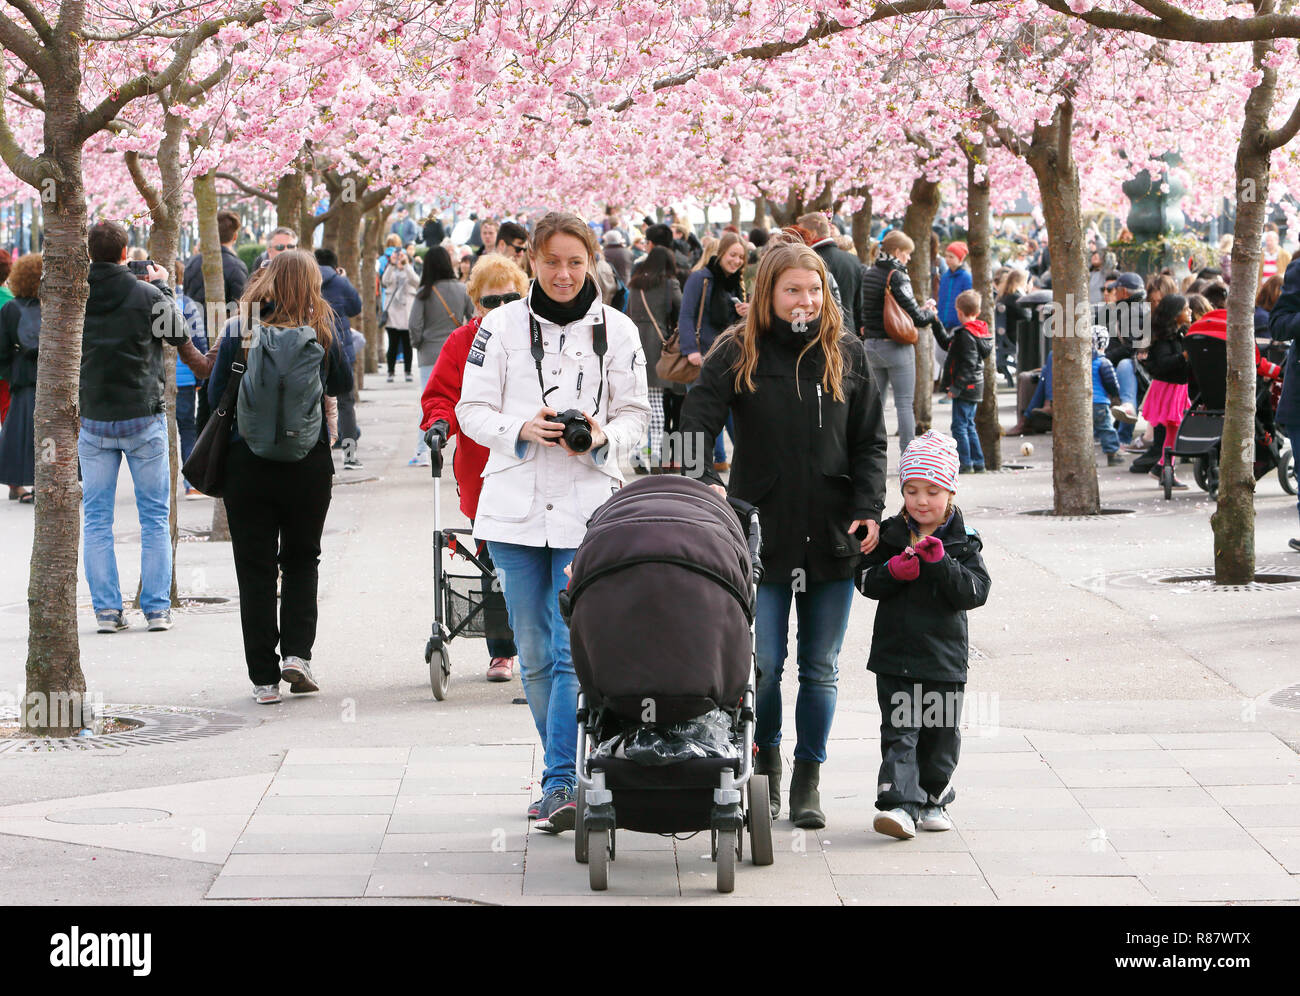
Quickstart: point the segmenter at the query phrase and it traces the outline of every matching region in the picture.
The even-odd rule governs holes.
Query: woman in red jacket
[[[528,278],[521,268],[503,255],[490,254],[481,257],[474,266],[466,290],[475,309],[474,319],[451,333],[441,350],[421,399],[423,414],[421,428],[425,430],[432,459],[441,460],[441,447],[453,436],[459,437],[453,458],[453,472],[457,482],[461,510],[472,523],[475,519],[482,486],[482,474],[489,455],[489,450],[460,432],[454,409],[460,399],[465,365],[481,320],[493,308],[521,298],[527,292]],[[487,643],[491,661],[487,671],[488,681],[510,681],[513,676],[513,664],[516,651],[513,641],[488,639]]]

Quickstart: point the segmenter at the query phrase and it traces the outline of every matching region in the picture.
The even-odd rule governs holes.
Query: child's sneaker
[[[926,806],[922,808],[916,823],[916,827],[921,830],[936,832],[952,830],[953,824],[944,806]]]
[[[903,809],[898,808],[888,811],[877,812],[873,821],[873,828],[876,832],[902,840],[913,839],[916,834],[916,824],[912,817]]]

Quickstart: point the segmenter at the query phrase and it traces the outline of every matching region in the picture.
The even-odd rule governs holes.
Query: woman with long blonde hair
[[[734,417],[735,449],[727,491],[759,508],[763,528],[765,576],[759,586],[755,621],[757,678],[756,773],[768,774],[773,816],[780,810],[781,675],[785,661],[791,604],[796,608],[799,685],[795,722],[797,736],[790,793],[791,819],[800,827],[817,828],[826,825],[817,789],[836,701],[837,663],[854,591],[853,578],[860,554],[875,548],[885,494],[887,441],[882,409],[861,341],[843,327],[840,309],[832,305],[825,265],[813,249],[788,242],[771,245],[758,265],[753,298],[743,321],[732,326],[715,342],[683,407],[682,433],[688,473],[722,490],[722,482],[708,459],[710,443],[730,415]]]
[[[280,702],[279,683],[283,678],[295,694],[320,690],[310,668],[317,624],[318,564],[322,532],[331,497],[333,466],[324,409],[325,395],[337,396],[353,389],[353,375],[340,341],[334,337],[334,313],[321,294],[321,272],[312,254],[300,249],[282,252],[251,277],[240,303],[240,316],[227,322],[209,381],[209,402],[216,412],[235,362],[250,363],[250,354],[282,330],[301,331],[304,351],[320,346],[321,413],[317,440],[305,457],[297,460],[272,459],[256,454],[240,434],[237,419],[232,428],[225,473],[224,494],[239,590],[241,622],[246,663],[258,704]],[[277,575],[282,579],[277,621]],[[314,413],[308,411],[304,424],[312,425]],[[248,384],[240,382],[241,399]]]

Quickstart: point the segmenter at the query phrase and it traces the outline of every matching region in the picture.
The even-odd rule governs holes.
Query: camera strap
[[[530,352],[534,360],[543,401],[546,405],[549,394],[558,389],[558,385],[547,389],[545,385],[542,364],[545,354],[540,325],[530,307],[529,312],[530,338]],[[593,328],[593,350],[598,360],[599,374],[598,392],[595,407],[591,413],[594,417],[599,410],[603,393],[603,360],[608,348],[604,307],[603,305],[599,317]]]

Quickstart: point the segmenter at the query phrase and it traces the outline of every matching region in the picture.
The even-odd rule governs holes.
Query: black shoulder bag
[[[241,358],[232,363],[230,376],[216,410],[211,415],[182,468],[183,477],[201,493],[213,497],[221,497],[224,489],[225,470],[238,391],[246,365],[247,349],[241,352]]]

